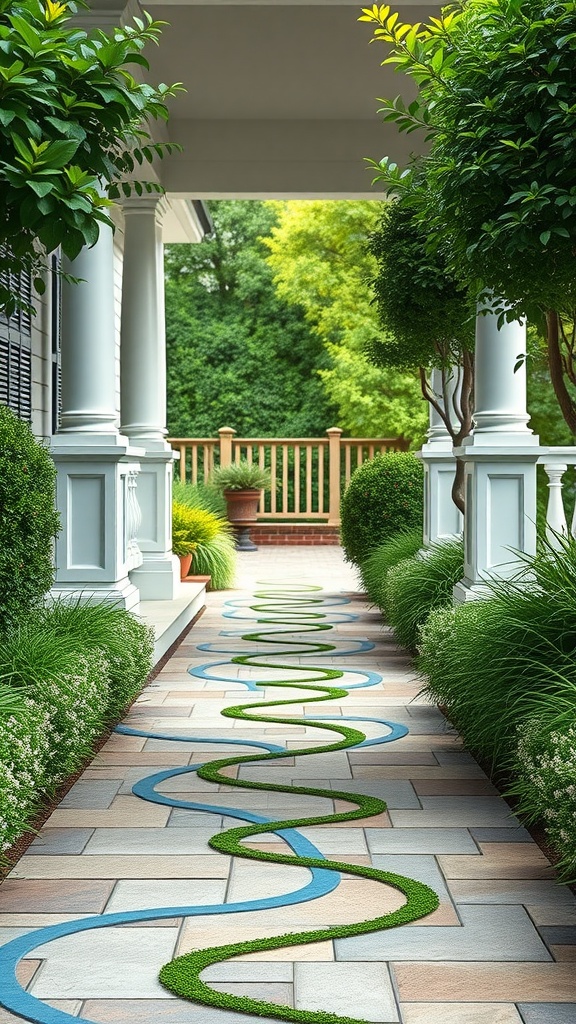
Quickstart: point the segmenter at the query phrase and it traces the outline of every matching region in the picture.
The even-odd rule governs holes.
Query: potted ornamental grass
[[[198,545],[212,541],[221,530],[221,522],[217,516],[202,508],[193,508],[181,502],[173,501],[172,506],[172,551],[180,558],[181,574],[182,581],[188,576],[194,552]]]
[[[271,487],[271,475],[268,469],[242,459],[238,462],[216,468],[213,473],[211,482],[222,492],[226,502],[228,519],[234,529],[237,550],[258,550],[250,537],[250,528],[257,522],[257,512],[263,490]]]

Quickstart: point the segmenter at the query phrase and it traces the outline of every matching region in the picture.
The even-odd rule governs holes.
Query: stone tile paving
[[[285,1005],[359,1017],[376,1024],[576,1024],[576,904],[571,892],[557,885],[551,867],[437,709],[425,704],[410,661],[375,614],[355,593],[356,580],[338,548],[267,548],[241,556],[241,591],[209,595],[207,611],[129,713],[125,724],[140,730],[196,737],[194,743],[116,734],[111,737],[0,888],[0,944],[41,927],[119,911],[255,900],[296,889],[309,881],[307,869],[235,860],[211,850],[206,842],[214,832],[238,823],[225,809],[240,806],[276,818],[344,809],[342,801],[297,794],[236,792],[229,786],[214,787],[190,773],[167,780],[159,790],[173,798],[221,805],[222,816],[147,803],[131,793],[134,783],[165,768],[190,765],[221,751],[246,753],[241,739],[260,739],[294,748],[317,742],[318,730],[299,726],[269,726],[220,718],[221,707],[260,699],[236,680],[262,678],[261,670],[228,664],[209,670],[226,681],[193,677],[187,670],[226,660],[226,655],[197,650],[205,643],[229,651],[250,646],[238,636],[252,627],[241,618],[221,618],[224,601],[250,595],[259,580],[321,584],[328,594],[348,593],[350,605],[324,608],[327,616],[337,622],[340,611],[352,611],[359,618],[338,623],[329,638],[345,650],[358,640],[372,640],[373,650],[322,658],[323,665],[382,674],[381,684],[351,691],[346,701],[322,705],[323,715],[379,717],[406,725],[410,732],[390,745],[240,768],[240,778],[279,781],[376,795],[388,801],[388,813],[369,819],[300,829],[328,856],[405,874],[431,885],[441,900],[436,912],[400,929],[254,954],[208,968],[203,977],[217,989]],[[269,910],[249,910],[223,916],[170,917],[66,935],[37,947],[19,964],[18,977],[30,993],[61,1014],[53,1024],[65,1024],[66,1015],[103,1024],[239,1024],[247,1018],[235,1012],[190,1004],[175,998],[156,980],[159,967],[174,956],[198,947],[361,920],[400,907],[404,898],[374,881],[344,875],[338,889],[310,902]],[[283,841],[272,833],[254,841],[261,849],[282,850]],[[211,735],[239,739],[238,747],[206,744]],[[288,709],[286,717],[315,712],[301,703]],[[0,1024],[14,1024],[22,1018],[0,1009]],[[383,727],[366,722],[367,737],[376,736]]]

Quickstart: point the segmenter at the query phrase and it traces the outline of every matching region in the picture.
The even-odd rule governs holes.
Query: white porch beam
[[[464,529],[465,551],[465,576],[453,591],[456,603],[471,599],[486,593],[485,580],[490,577],[506,578],[515,574],[522,565],[515,552],[533,555],[536,549],[536,463],[542,451],[538,439],[528,427],[529,416],[526,407],[526,374],[525,361],[515,370],[520,355],[526,352],[526,325],[518,322],[498,324],[498,315],[482,306],[478,311],[476,329],[474,426],[472,434],[456,452],[466,462],[465,475],[466,512]]]

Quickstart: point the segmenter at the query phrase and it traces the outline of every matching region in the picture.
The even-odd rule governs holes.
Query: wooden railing
[[[323,438],[236,438],[233,428],[221,427],[218,438],[172,438],[168,441],[179,454],[180,480],[196,483],[206,483],[216,465],[226,466],[243,459],[269,469],[273,480],[270,491],[263,494],[258,513],[259,520],[293,521],[321,521],[333,526],[340,525],[339,510],[341,494],[349,482],[352,472],[366,460],[379,453],[407,449],[409,442],[399,438],[343,438],[341,428],[331,427]]]

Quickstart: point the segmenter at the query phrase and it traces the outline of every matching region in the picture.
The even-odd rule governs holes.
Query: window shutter
[[[31,341],[31,310],[18,308],[10,318],[0,314],[0,402],[8,407],[20,418],[28,422],[32,420],[32,364]],[[29,273],[16,274],[1,272],[0,280],[15,294],[19,294],[26,304],[31,302],[31,277]]]

